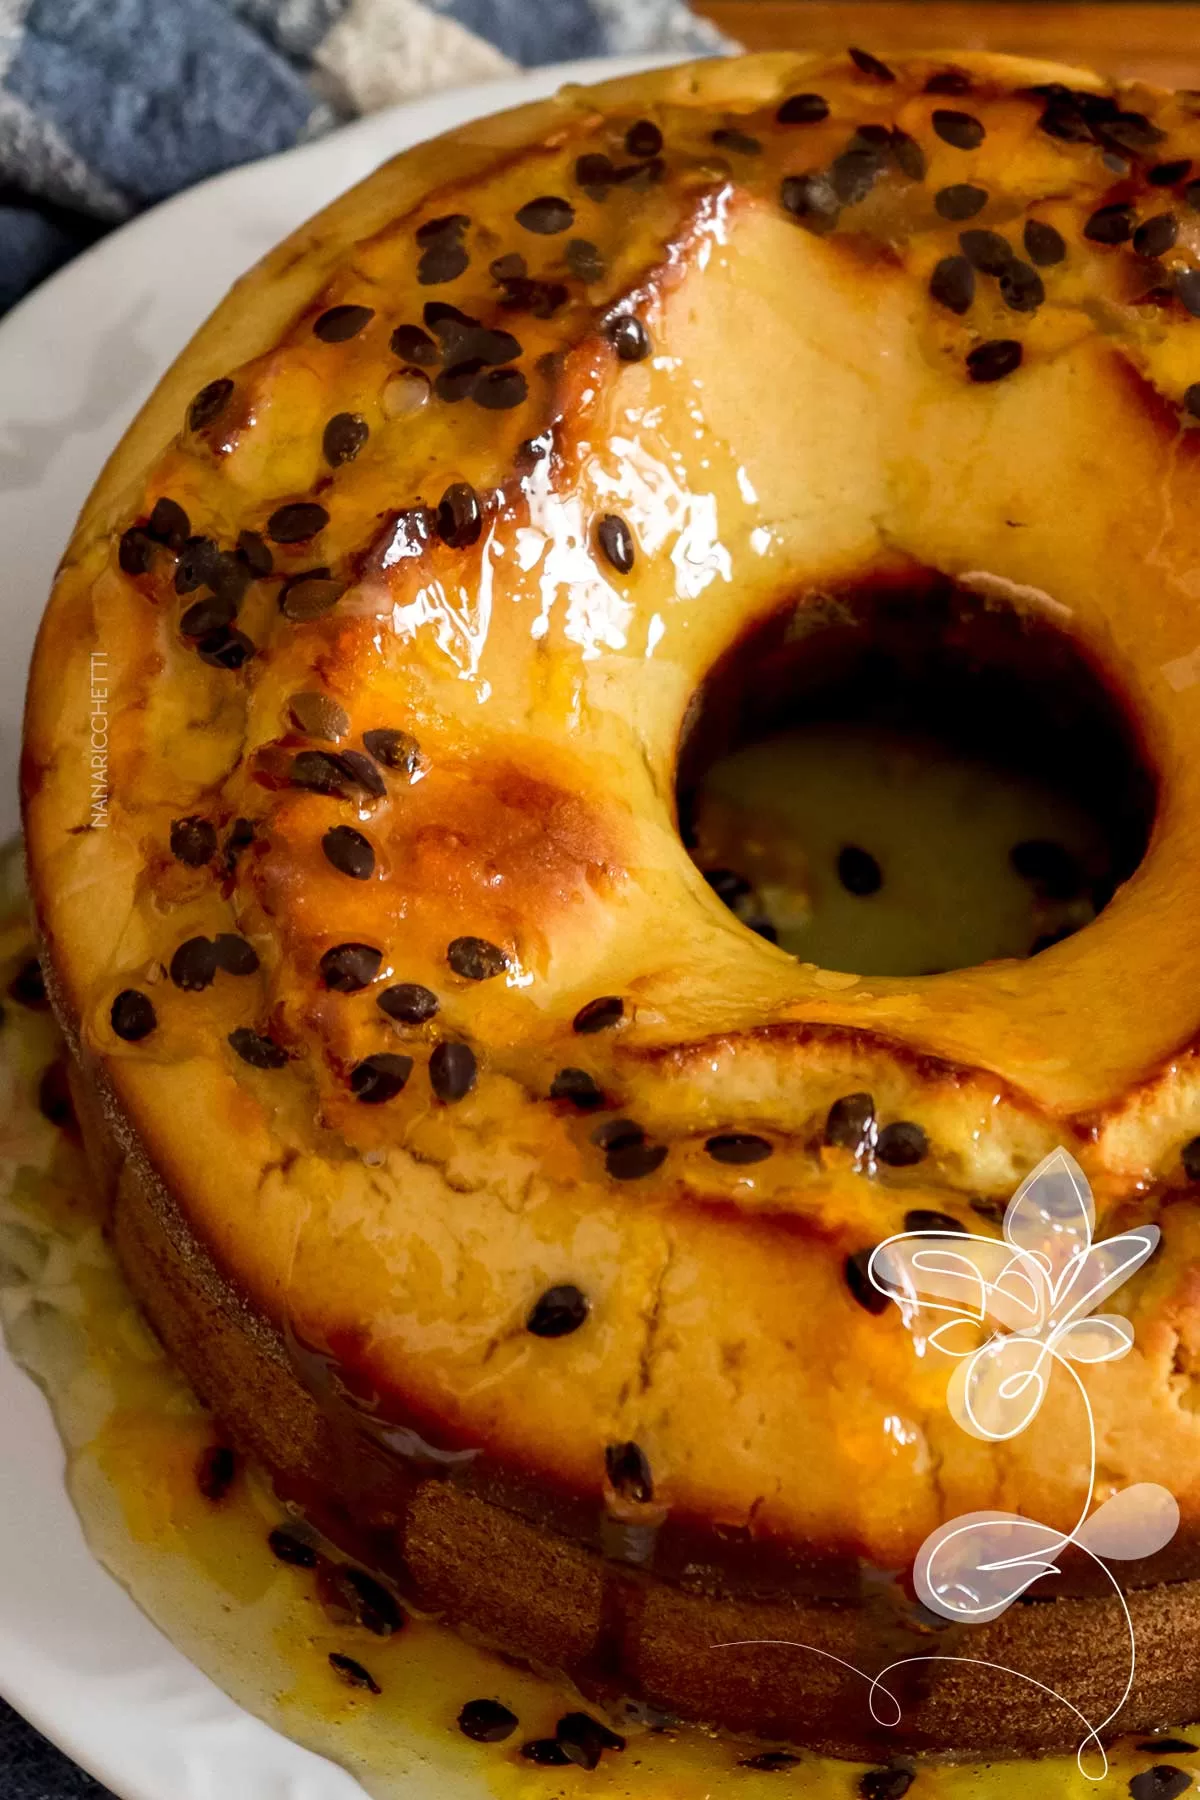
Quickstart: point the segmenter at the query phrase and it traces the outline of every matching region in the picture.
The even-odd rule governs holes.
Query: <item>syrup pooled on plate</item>
[[[912,1762],[867,1767],[683,1725],[636,1705],[602,1709],[562,1681],[521,1668],[406,1608],[393,1592],[328,1546],[228,1444],[144,1324],[116,1264],[76,1137],[65,1077],[64,1048],[45,1002],[26,918],[17,910],[0,930],[0,970],[9,996],[0,1033],[0,1089],[6,1100],[0,1145],[0,1320],[11,1353],[45,1390],[66,1446],[69,1488],[94,1552],[170,1639],[239,1703],[291,1737],[346,1767],[377,1800],[428,1795],[431,1800],[546,1800],[584,1794],[643,1800],[749,1800],[789,1792],[820,1800],[1064,1800],[1175,1800],[1200,1772],[1200,1745],[1186,1731],[1116,1747],[1104,1780],[1088,1782],[1070,1758],[979,1765]]]
[[[1193,227],[1164,213],[1163,165],[1185,210],[1200,127],[1186,98],[1047,83],[1044,67],[887,65],[859,51],[841,58],[706,64],[566,97],[405,155],[269,257],[180,364],[96,491],[55,588],[34,672],[25,755],[27,837],[56,988],[86,1047],[80,1112],[111,1095],[162,1186],[128,1175],[115,1213],[126,1274],[184,1370],[346,1547],[523,1656],[648,1693],[681,1712],[864,1756],[960,1746],[1072,1750],[1074,1722],[983,1676],[923,1683],[900,1730],[879,1734],[859,1700],[898,1628],[892,1590],[945,1503],[1073,1506],[1081,1416],[1052,1395],[1040,1438],[992,1457],[950,1440],[941,1386],[861,1280],[864,1257],[909,1214],[994,1208],[1066,1132],[1109,1199],[1169,1196],[1167,1250],[1140,1290],[1148,1343],[1179,1315],[1198,1215],[1181,1188],[1200,1092],[1179,1047],[1197,1037],[1191,810],[1200,810],[1194,705],[1193,339],[1200,292]],[[684,854],[674,805],[686,724],[729,656],[760,733],[786,704],[849,690],[969,729],[990,712],[1040,767],[1085,772],[1120,819],[1122,899],[1069,943],[928,979],[799,960],[738,923]],[[1127,1475],[1178,1468],[1181,1512],[1200,1514],[1194,1423],[1167,1355],[1111,1377]],[[1027,1639],[1051,1621],[1080,1688],[1110,1687],[1105,1627],[1076,1629],[1070,1609],[1024,1606],[999,1629]],[[98,635],[111,671],[112,737],[105,828],[91,818],[83,696]],[[1166,1625],[1131,1712],[1145,1726],[1200,1709]],[[841,886],[865,910],[892,872],[856,831],[834,851]],[[598,1555],[617,1505],[643,1509],[650,1561]],[[1029,882],[1045,881],[1054,837],[1019,839]],[[1182,1609],[1185,1563],[1145,1603]],[[473,1468],[415,1472],[430,1445]],[[819,1642],[824,1666],[774,1640]],[[992,1672],[1035,1660],[995,1649]],[[1072,659],[1093,676],[1063,695]]]

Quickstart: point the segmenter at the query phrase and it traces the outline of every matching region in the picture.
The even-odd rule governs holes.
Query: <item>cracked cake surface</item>
[[[1184,1528],[1164,1559],[1130,1574],[1149,1622],[1137,1717],[1169,1714],[1200,1547],[1199,1349],[1200,957],[1193,906],[1200,861],[1200,103],[1006,58],[850,55],[716,61],[576,90],[402,154],[302,228],[243,278],[163,380],[99,479],[64,558],[39,639],[27,712],[22,794],[49,988],[72,1041],[95,1162],[113,1186],[115,1239],[152,1318],[204,1394],[297,1496],[437,1605],[518,1649],[704,1715],[852,1750],[865,1744],[835,1674],[710,1649],[796,1614],[860,1656],[929,1634],[903,1583],[919,1543],[945,1517],[995,1505],[1069,1525],[1085,1478],[1085,1422],[1063,1388],[1018,1443],[970,1441],[945,1411],[945,1362],[922,1355],[864,1276],[871,1247],[922,1213],[993,1234],[1015,1183],[1059,1142],[1087,1169],[1106,1231],[1154,1219],[1163,1247],[1117,1302],[1137,1326],[1135,1352],[1090,1374],[1104,1491],[1151,1479],[1177,1494]],[[921,978],[848,975],[798,962],[739,923],[690,860],[676,820],[676,764],[708,672],[764,620],[798,641],[866,581],[886,593],[921,584],[1069,638],[1121,695],[1157,789],[1148,853],[1093,924],[1038,956]],[[909,1696],[914,1745],[1017,1748],[1004,1682],[986,1703],[955,1673]],[[1069,1639],[1108,1616],[1077,1573],[1073,1598],[991,1627],[1088,1681]],[[104,655],[112,721],[107,816],[92,814],[87,701],[94,653]],[[1074,1730],[1050,1708],[1032,1747]]]

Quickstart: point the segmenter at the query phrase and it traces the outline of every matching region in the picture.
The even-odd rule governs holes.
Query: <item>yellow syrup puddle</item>
[[[523,1742],[552,1735],[557,1718],[574,1709],[601,1715],[566,1684],[518,1668],[431,1621],[410,1617],[391,1638],[333,1619],[322,1604],[315,1572],[282,1564],[268,1549],[268,1533],[289,1519],[264,1478],[241,1463],[223,1499],[205,1499],[196,1480],[199,1460],[218,1440],[211,1421],[145,1326],[113,1259],[77,1144],[38,1111],[40,1078],[62,1049],[49,1014],[7,1001],[0,1043],[0,1318],[10,1351],[46,1392],[67,1449],[69,1489],[94,1552],[171,1641],[243,1706],[282,1732],[347,1768],[377,1800],[548,1800],[585,1794],[646,1800],[752,1800],[791,1792],[810,1800],[898,1800],[902,1785],[864,1785],[866,1767],[803,1754],[773,1771],[741,1766],[768,1746],[694,1728],[654,1730],[637,1718],[608,1720],[628,1741],[624,1752],[605,1752],[597,1769],[534,1766],[520,1757]],[[1155,1763],[1200,1773],[1200,1753],[1166,1757],[1128,1747],[1114,1751],[1109,1775],[1097,1784],[1083,1779],[1070,1758],[980,1766],[916,1764],[909,1800],[1129,1800],[1131,1779]],[[520,1720],[507,1742],[483,1746],[465,1739],[455,1723],[465,1701],[498,1699]],[[16,917],[0,931],[0,977],[6,986],[29,952],[28,926]],[[372,1675],[378,1695],[346,1686],[329,1665],[330,1653],[352,1658]],[[1175,1790],[1158,1784],[1144,1790],[1156,1796]]]
[[[1029,776],[995,769],[940,742],[869,724],[819,723],[786,731],[735,751],[712,766],[700,782],[695,801],[695,859],[704,870],[727,870],[743,879],[726,901],[752,927],[765,922],[782,949],[825,970],[916,975],[972,966],[1000,957],[1026,957],[1036,947],[1078,930],[1095,915],[1089,887],[1109,859],[1098,830],[1081,805]],[[1047,894],[1013,865],[1016,845],[1047,845],[1067,873],[1078,870],[1078,886]],[[842,876],[840,858],[849,854],[854,861]]]

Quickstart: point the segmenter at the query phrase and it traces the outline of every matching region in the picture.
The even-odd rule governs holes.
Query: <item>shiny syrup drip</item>
[[[359,648],[386,643],[390,634],[418,646],[415,654],[432,670],[502,718],[510,715],[516,700],[503,686],[508,671],[524,667],[520,658],[505,656],[505,621],[514,637],[521,632],[554,651],[554,693],[539,696],[539,715],[550,715],[552,698],[558,711],[577,719],[585,713],[570,658],[557,653],[577,648],[584,662],[607,651],[628,648],[641,655],[641,624],[620,584],[593,570],[572,594],[565,616],[559,589],[565,580],[560,563],[552,576],[555,553],[578,551],[584,540],[584,523],[571,515],[572,501],[556,499],[543,473],[513,486],[506,478],[514,463],[512,438],[497,433],[494,419],[467,413],[476,430],[462,430],[460,414],[447,407],[435,429],[405,436],[414,454],[403,466],[392,454],[339,466],[336,476],[319,475],[332,523],[324,541],[331,564],[342,569],[353,565],[380,513],[380,499],[433,500],[449,473],[460,474],[495,496],[496,549],[509,557],[511,587],[498,581],[493,592],[494,556],[480,564],[481,579],[474,581],[475,568],[438,553],[438,560],[405,585],[388,572],[420,560],[411,554],[400,528],[383,544],[375,544],[365,577],[341,603],[329,629],[352,622],[359,632],[356,646],[347,642],[345,664],[353,672]],[[195,455],[193,446],[169,454],[157,469],[146,500],[177,494],[186,502],[193,529],[213,532],[216,542],[231,543],[236,529],[254,520],[246,513],[245,494],[262,494],[262,468],[272,455],[281,457],[271,476],[279,496],[309,493],[315,479],[303,446],[315,447],[323,420],[334,408],[308,396],[320,378],[306,318],[282,359],[272,356],[264,369],[248,371],[239,392],[240,417],[230,417],[211,438],[212,465]],[[258,814],[273,789],[271,756],[280,742],[295,749],[290,737],[278,739],[284,709],[277,708],[246,737],[239,703],[225,705],[203,732],[189,731],[196,694],[208,698],[211,680],[173,640],[168,660],[174,679],[165,683],[155,676],[153,692],[157,710],[151,729],[156,755],[142,758],[142,766],[151,771],[150,793],[141,785],[136,756],[131,756],[115,785],[131,817],[122,823],[141,837],[143,823],[164,837],[167,820],[158,787],[164,744],[182,746],[179,764],[199,783],[211,782],[264,732],[263,756],[238,773],[239,798]],[[601,306],[614,295],[634,293],[643,274],[678,256],[672,234],[699,194],[695,210],[703,255],[719,258],[726,240],[725,217],[742,184],[732,178],[730,168],[711,163],[711,147],[700,145],[701,122],[690,117],[669,133],[682,159],[679,174],[644,191],[640,229],[631,243],[625,243],[625,208],[612,209],[608,217],[620,223],[619,235],[612,224],[596,232],[602,254],[613,256],[610,284],[587,299],[586,315],[590,323],[592,299]],[[660,507],[649,507],[640,523],[644,533],[677,507],[688,523],[680,535],[679,593],[673,594],[669,625],[656,613],[645,638],[645,658],[660,652],[660,668],[683,637],[689,621],[681,602],[701,600],[703,585],[721,578],[731,556],[709,522],[713,511],[682,475],[665,478],[657,491],[666,496]],[[230,1027],[257,1016],[256,994],[248,988],[235,995],[227,988],[198,1008],[189,997],[163,992],[163,1056],[192,1054],[197,1041],[220,1041]],[[344,288],[325,295],[327,303],[354,303],[364,281],[376,284],[402,316],[413,316],[420,297],[411,290],[412,256],[408,239],[385,233],[363,249]],[[318,620],[293,629],[281,625],[276,591],[260,587],[248,596],[242,620],[257,642],[283,652],[295,651],[293,686],[305,692],[312,665],[324,655],[326,626]],[[929,189],[896,191],[889,178],[865,204],[859,218],[866,239],[885,247],[940,229],[930,212]],[[336,388],[337,404],[372,409],[381,374],[380,357],[368,337],[351,341]],[[179,900],[178,931],[216,929],[219,913],[210,891],[191,892],[172,868],[163,880],[164,894],[149,900],[144,910],[148,931],[159,932],[158,899]],[[513,1038],[513,1014],[486,1010],[494,1001],[473,995],[450,1024],[472,1030],[478,1041],[498,1054]],[[507,219],[514,201],[565,185],[566,157],[561,171],[537,157],[533,167],[515,172],[514,183],[537,182],[519,192],[492,190],[483,209],[494,219]],[[551,386],[556,378],[553,354],[577,340],[566,314],[560,328],[546,332],[531,324],[523,337],[528,367]],[[430,884],[423,897],[431,931],[425,940],[411,930],[404,935],[405,950],[427,959],[413,974],[439,967],[445,939],[440,893]],[[773,195],[791,154],[767,117],[746,116],[744,122],[772,140],[761,176],[745,190]],[[292,891],[306,900],[322,898],[322,882],[331,880],[315,848],[320,833],[312,831],[307,850],[286,873]],[[629,497],[623,485],[638,481],[654,460],[628,437],[611,443],[620,465],[606,491],[622,503]],[[537,579],[523,584],[511,575],[513,561],[528,575],[522,560],[509,554],[508,539],[543,527],[542,563]],[[413,809],[411,793],[393,808],[385,800],[375,815],[382,841],[403,850],[402,820]],[[469,282],[453,298],[490,317],[497,298],[482,282],[479,260]],[[334,1008],[325,1035],[341,1061],[350,1062],[361,1047],[349,1034],[343,1012]],[[335,1123],[375,1151],[377,1142],[366,1135],[367,1114],[350,1104]],[[423,732],[422,741],[432,757],[431,785],[452,758],[446,743]],[[829,127],[830,143],[820,137],[801,160],[819,162],[843,143],[841,126]],[[255,917],[247,881],[239,888],[238,918],[251,931],[264,926]],[[538,278],[558,274],[547,265],[558,246],[527,246]],[[1097,265],[1072,258],[1068,276],[1090,294]],[[174,620],[176,604],[165,577],[147,597],[164,601],[160,617]],[[97,989],[94,1024],[102,1043],[111,988]],[[280,572],[292,573],[312,560],[307,550],[282,551]],[[855,1784],[844,1768],[831,1764],[829,1793],[845,1793]],[[303,972],[286,996],[300,1008],[309,1005],[311,987]],[[736,558],[738,576],[766,552],[754,542],[767,527],[760,525],[751,538],[752,553]],[[525,1783],[547,1779],[556,1787],[562,1777],[531,1777],[502,1752],[495,1765],[516,1769],[515,1779]],[[413,697],[397,686],[395,717],[412,724]],[[702,414],[696,402],[696,437],[720,464],[719,446],[704,431]],[[723,1759],[698,1779],[726,1781],[732,1753],[722,1750]],[[1042,348],[1037,333],[1054,317],[1048,309],[1033,325],[1028,344],[1032,356]],[[489,917],[472,917],[463,927],[502,935]],[[645,425],[651,408],[629,396],[635,426]],[[931,312],[929,330],[957,331],[956,324]],[[855,116],[862,117],[875,109],[875,98],[857,96]],[[426,493],[421,486],[427,466],[439,470],[437,487]],[[169,949],[157,934],[145,947],[147,960]],[[664,1775],[670,1792],[686,1792],[684,1776]],[[345,696],[359,714],[355,728],[367,722],[356,691]],[[286,923],[275,934],[286,949],[297,935]],[[416,1082],[401,1107],[417,1109],[421,1089]],[[375,669],[366,667],[362,687],[369,694],[375,684]],[[180,1460],[181,1480],[187,1480],[193,1444]],[[281,425],[274,434],[258,427],[273,414]],[[549,408],[530,408],[533,423],[541,424]],[[941,1777],[923,1773],[921,1779],[932,1793]],[[319,1657],[316,1677],[309,1670],[302,1683],[323,1679]],[[397,371],[388,363],[386,392],[390,391]],[[885,95],[879,102],[891,119],[893,102]],[[229,680],[215,677],[227,701]],[[392,417],[386,398],[379,396],[382,414]],[[359,822],[369,824],[370,808],[362,807]],[[526,903],[524,917],[536,917],[535,905]],[[333,1102],[346,1097],[331,1084]],[[131,976],[125,971],[113,974],[122,984]],[[372,442],[383,444],[381,429],[376,429]],[[1005,314],[1004,329],[1017,329]],[[302,419],[312,428],[306,432],[297,428]],[[521,982],[536,978],[521,969]],[[391,1134],[380,1128],[379,1138],[388,1141]],[[121,1466],[131,1453],[122,1446]],[[623,1771],[610,1778],[629,1781]],[[410,1116],[397,1110],[405,1126]],[[301,1580],[288,1573],[289,1585]]]
[[[422,806],[449,818],[473,790],[455,765],[465,741],[528,713],[566,732],[599,716],[584,678],[610,652],[651,661],[655,685],[725,584],[734,589],[770,557],[771,534],[746,476],[738,511],[727,494],[733,461],[706,422],[703,357],[682,385],[658,354],[622,378],[623,427],[588,478],[597,504],[637,508],[645,552],[632,585],[597,563],[579,491],[544,455],[527,472],[516,438],[554,417],[562,455],[573,441],[560,415],[605,387],[605,351],[594,334],[606,305],[644,295],[652,325],[662,315],[653,294],[684,275],[684,253],[713,270],[727,257],[729,217],[743,192],[774,200],[781,174],[842,144],[837,123],[801,148],[768,118],[746,118],[770,143],[759,174],[744,183],[708,141],[712,118],[690,108],[668,122],[673,159],[663,180],[631,188],[631,206],[579,202],[578,215],[609,263],[606,281],[545,322],[538,311],[519,325],[533,399],[521,417],[427,403],[420,426],[387,439],[374,411],[398,375],[384,347],[392,322],[425,317],[408,221],[361,245],[319,304],[351,306],[365,293],[380,304],[367,332],[330,346],[305,314],[277,355],[236,373],[237,403],[229,417],[174,446],[156,468],[144,500],[185,502],[191,524],[225,547],[242,526],[267,525],[273,502],[318,492],[330,518],[318,552],[284,538],[272,585],[251,584],[241,621],[271,657],[253,690],[179,643],[170,558],[157,557],[141,589],[162,640],[169,679],[152,676],[148,753],[115,770],[121,830],[162,847],[171,821],[159,784],[163,763],[203,789],[236,764],[226,799],[267,826],[218,900],[210,875],[154,866],[138,899],[137,954],[98,981],[88,1026],[111,1056],[171,1062],[218,1051],[230,1033],[281,1015],[301,1068],[266,1079],[235,1069],[288,1147],[313,1148],[312,1116],[380,1161],[396,1145],[439,1167],[492,1159],[517,1130],[496,1078],[511,1072],[540,1098],[558,1061],[525,1048],[553,995],[545,958],[573,965],[567,924],[546,917],[545,895],[504,840],[457,847],[440,884],[408,854]],[[346,1093],[345,1070],[393,1041],[374,1006],[333,1000],[318,987],[309,953],[312,918],[342,928],[347,887],[319,849],[328,820],[353,816],[390,865],[386,902],[356,930],[404,963],[395,972],[448,990],[437,1030],[471,1038],[486,1062],[478,1100],[494,1114],[445,1116],[431,1103],[423,1053],[408,1088],[389,1109],[365,1109]],[[365,725],[416,729],[428,767],[350,815],[277,786],[280,754],[298,750],[292,696],[311,692],[316,669],[331,675],[358,745]],[[504,231],[494,248],[503,256],[520,240],[532,277],[558,282],[565,246],[515,236],[516,204],[570,185],[583,125],[570,142],[504,166],[480,189],[478,231]],[[227,928],[227,910],[264,950],[260,974],[193,995],[161,979],[161,964],[178,941]],[[485,550],[463,559],[448,540],[419,552],[413,522],[386,509],[434,502],[451,475],[472,481],[489,508]],[[858,217],[867,241],[887,247],[942,233],[928,198],[887,178]],[[446,940],[460,929],[515,947],[509,977],[481,991],[447,981]],[[280,605],[281,583],[319,557],[356,578],[330,613],[297,621]],[[113,991],[144,973],[162,1017],[159,1035],[131,1049],[107,1030]],[[371,449],[361,458],[313,473],[322,421],[361,407],[372,422]],[[655,400],[667,384],[688,392],[689,452],[654,448]],[[481,242],[455,299],[493,326],[508,316],[490,279]],[[468,698],[465,733],[445,731],[419,693],[425,679]],[[670,605],[652,615],[640,581],[669,564]],[[477,892],[468,917],[447,921],[445,892],[473,879]],[[569,1129],[544,1107],[545,1140],[530,1134],[540,1167]],[[472,772],[487,822],[499,811],[484,756]],[[522,686],[530,637],[547,651],[531,695]],[[271,834],[285,810],[305,824],[283,854]],[[809,977],[776,961],[780,996],[798,995]],[[527,810],[540,832],[552,793],[530,789]],[[856,116],[895,107],[892,97],[855,96]],[[274,857],[272,882],[255,898],[255,869]],[[563,891],[586,888],[575,867],[562,867]],[[759,1191],[790,1173],[781,1153]],[[575,386],[561,387],[559,354],[571,360]],[[711,1181],[698,1142],[683,1154]],[[669,1027],[683,1009],[665,982]],[[627,986],[628,968],[589,991]],[[389,711],[372,711],[391,675]],[[497,866],[508,880],[478,893]],[[738,1203],[759,1197],[739,1176]],[[426,1351],[406,1316],[413,1354]],[[616,127],[596,121],[585,140]]]
[[[745,1766],[773,1747],[698,1728],[664,1725],[630,1703],[607,1712],[628,1743],[589,1773],[533,1766],[519,1756],[521,1743],[550,1735],[562,1714],[590,1706],[565,1682],[523,1670],[432,1621],[409,1615],[402,1630],[384,1639],[325,1610],[313,1572],[282,1565],[267,1548],[268,1533],[282,1523],[318,1545],[316,1534],[282,1506],[262,1474],[240,1462],[231,1488],[219,1502],[205,1498],[197,1484],[197,1464],[219,1439],[215,1427],[144,1324],[103,1236],[104,1219],[72,1132],[47,1122],[33,1102],[43,1073],[64,1048],[48,1013],[11,1005],[0,1038],[0,1079],[9,1100],[0,1179],[0,1315],[9,1349],[46,1392],[68,1452],[68,1486],[95,1554],[174,1643],[238,1702],[286,1734],[347,1767],[378,1800],[436,1792],[439,1800],[542,1800],[575,1790],[647,1800],[708,1800],[716,1794],[773,1794],[782,1780],[810,1800],[855,1800],[870,1769],[805,1753],[775,1769]],[[1114,1748],[1109,1778],[1098,1786],[1084,1781],[1069,1758],[984,1765],[913,1763],[912,1800],[1025,1800],[1034,1791],[1057,1800],[1128,1794],[1132,1778],[1168,1757],[1128,1743]],[[466,1700],[497,1698],[518,1715],[519,1726],[507,1743],[487,1746],[468,1742],[455,1723]],[[27,923],[17,916],[0,933],[0,972],[6,982],[30,952]],[[352,1657],[369,1670],[381,1691],[377,1696],[349,1689],[329,1669],[330,1652]],[[1169,1767],[1200,1774],[1200,1752],[1169,1755]]]
[[[655,353],[622,373],[620,419],[594,432],[590,416],[612,384],[614,318],[646,314],[654,340],[671,287],[728,256],[734,214],[755,205],[784,220],[781,184],[836,160],[853,130],[878,133],[897,111],[896,91],[848,68],[821,74],[832,108],[800,129],[760,100],[735,116],[678,101],[658,110],[664,154],[628,150],[633,118],[602,118],[577,91],[555,141],[479,175],[463,272],[428,285],[420,246],[445,196],[363,239],[273,353],[221,376],[233,398],[213,419],[203,410],[152,468],[138,517],[166,498],[185,508],[192,532],[228,548],[242,528],[266,529],[272,500],[291,496],[328,517],[316,537],[275,543],[273,572],[248,584],[238,626],[287,678],[257,680],[254,709],[237,674],[213,671],[181,632],[175,554],[158,549],[132,581],[139,632],[152,615],[168,668],[146,695],[153,757],[138,747],[113,768],[115,794],[138,843],[164,840],[169,822],[155,770],[168,761],[188,791],[214,791],[266,828],[237,871],[228,908],[207,878],[155,867],[145,889],[146,963],[169,952],[160,923],[164,906],[181,934],[237,927],[281,951],[264,974],[211,1008],[220,1038],[273,1012],[291,1044],[306,1051],[330,1122],[363,1147],[386,1135],[333,1075],[382,1047],[379,1020],[344,1007],[313,1008],[307,918],[336,917],[343,895],[321,853],[315,814],[279,784],[290,757],[308,743],[288,702],[335,677],[356,746],[382,695],[406,728],[420,724],[431,793],[459,754],[427,703],[426,684],[498,721],[536,715],[569,734],[592,729],[589,668],[611,654],[686,666],[689,640],[723,586],[761,585],[776,538],[744,468],[734,472],[706,412],[706,371],[687,370],[687,419],[678,447],[659,428],[664,400],[682,391],[671,355]],[[1056,345],[1061,315],[1094,314],[1118,340],[1133,330],[1110,262],[1074,256],[1054,278],[1055,303],[1017,315],[988,290],[971,325],[924,297],[928,259],[958,242],[932,198],[959,158],[922,122],[931,168],[924,180],[893,158],[861,199],[844,207],[835,235],[864,257],[912,259],[923,342],[961,360],[974,328],[1018,333],[1031,358]],[[525,399],[501,410],[454,398],[389,342],[394,323],[415,331],[430,302],[517,338]],[[510,1065],[528,1018],[517,992],[543,979],[545,948],[530,924],[545,907],[543,889],[511,880],[512,898],[455,923],[513,948],[505,990],[458,998],[443,1020]],[[358,821],[391,859],[396,916],[383,921],[414,975],[433,982],[442,970],[447,906],[431,875],[404,893],[401,872],[415,865],[406,827],[412,792],[361,804]],[[1006,205],[1014,144],[1031,159],[1029,194],[1059,204],[1060,146],[1036,134],[1030,98],[989,99],[989,133],[971,170]],[[472,486],[486,517],[478,551],[432,540],[428,517],[452,479]],[[641,546],[632,582],[595,552],[591,509],[622,508]],[[197,1003],[159,985],[160,1030],[136,1057],[189,1053]],[[340,597],[318,616],[289,617],[281,585],[315,563],[333,570]],[[109,1055],[131,1054],[107,1029],[113,993],[145,973],[133,966],[95,983],[87,1023]],[[362,455],[332,462],[318,450],[328,418],[361,418],[371,429]],[[547,233],[519,223],[538,195],[570,196],[572,226]],[[370,305],[370,323],[347,337],[316,333],[318,314]],[[668,603],[651,612],[647,572],[670,546],[676,572]],[[301,821],[263,886],[258,848],[286,818]],[[530,641],[552,654],[556,673],[531,695],[523,686]],[[867,967],[844,950],[812,940],[798,953],[835,970]],[[1090,149],[1078,153],[1089,205],[1110,179]],[[439,812],[452,817],[465,798],[462,785],[447,787]],[[620,171],[595,180],[579,175],[580,156]],[[946,964],[922,943],[909,953],[921,969]],[[504,860],[484,839],[461,860]],[[100,547],[80,582],[99,579]],[[411,1093],[388,1116],[411,1112]],[[1176,127],[1187,149],[1195,126]]]

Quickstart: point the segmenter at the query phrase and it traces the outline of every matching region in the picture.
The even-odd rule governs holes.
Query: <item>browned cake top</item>
[[[859,51],[829,61],[778,56],[674,70],[563,97],[398,157],[248,275],[165,380],[106,472],[68,552],[41,635],[30,703],[24,786],[33,878],[59,1002],[122,1115],[225,1275],[293,1339],[355,1365],[359,1387],[449,1445],[485,1450],[571,1492],[901,1561],[940,1514],[1039,1491],[1042,1512],[1076,1502],[1078,1425],[1065,1395],[1018,1449],[969,1443],[944,1415],[944,1384],[862,1283],[862,1253],[916,1209],[991,1220],[1019,1175],[1059,1140],[1078,1150],[1113,1217],[1169,1211],[1163,1256],[1131,1289],[1139,1350],[1094,1382],[1114,1479],[1165,1478],[1195,1508],[1180,1467],[1200,1469],[1190,1387],[1193,1210],[1179,1153],[1199,1128],[1200,951],[1191,899],[1200,861],[1200,532],[1193,425],[1200,420],[1200,110],[1175,97],[997,59],[883,61]],[[1035,960],[918,979],[856,977],[798,963],[740,926],[692,866],[675,824],[675,761],[693,697],[713,666],[761,621],[795,644],[860,584],[939,595],[951,624],[1002,605],[1018,633],[1060,632],[1119,686],[1157,777],[1159,816],[1147,859],[1093,927]],[[106,815],[91,811],[85,703],[100,652],[113,724]]]

